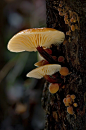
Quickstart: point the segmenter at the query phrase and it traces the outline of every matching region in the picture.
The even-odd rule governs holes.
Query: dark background
[[[41,99],[44,80],[40,80],[28,78],[27,79],[26,75],[29,71],[35,68],[34,63],[38,60],[37,56],[37,52],[33,52],[29,53],[30,52],[14,53],[10,52],[7,50],[7,46],[8,42],[13,35],[20,31],[24,29],[39,27],[45,27],[46,25],[46,7],[45,0],[0,0],[0,130],[41,130],[44,128],[45,118],[45,114],[42,108],[41,103]]]

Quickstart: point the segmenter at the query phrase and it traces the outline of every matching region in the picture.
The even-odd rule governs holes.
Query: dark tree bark
[[[45,130],[85,130],[86,128],[86,115],[85,111],[86,107],[86,96],[85,98],[86,92],[86,22],[86,0],[65,0],[61,1],[57,0],[46,0],[47,18],[47,27],[54,28],[56,29],[64,32],[66,37],[65,40],[65,42],[61,44],[59,48],[62,51],[70,69],[71,74],[66,77],[67,84],[66,82],[65,88],[61,88],[57,93],[53,94],[50,93],[48,89],[49,84],[47,81],[45,84],[43,92],[42,103],[44,110],[45,108],[46,115],[46,119]],[[76,97],[75,102],[77,102],[78,106],[79,107],[73,107],[74,113],[75,114],[71,115],[67,112],[67,107],[64,105],[63,100],[67,95],[68,94],[74,94]]]

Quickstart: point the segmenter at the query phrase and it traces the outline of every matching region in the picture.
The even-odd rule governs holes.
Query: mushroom
[[[64,41],[65,36],[63,32],[57,30],[52,28],[32,28],[34,29],[29,29],[21,31],[13,36],[10,40],[7,47],[8,49],[9,50],[13,52],[31,51],[35,51],[39,50],[38,51],[45,59],[49,61],[49,63],[56,63],[56,61],[42,48],[50,48],[51,44],[59,45],[60,44]]]
[[[72,101],[71,97],[67,97],[66,99],[66,103],[67,102],[71,104],[72,102]]]
[[[70,97],[72,95],[68,94],[67,94],[66,98]]]
[[[64,57],[63,56],[59,56],[58,58],[58,62],[64,62]]]
[[[63,101],[65,105],[65,106],[69,106],[70,105],[68,101],[67,103],[67,98],[64,98]]]
[[[71,30],[74,31],[75,31],[75,26],[73,25],[71,25]]]
[[[60,70],[61,66],[62,65],[54,64],[46,64],[48,65],[44,65],[35,69],[31,71],[25,76],[30,77],[31,77],[35,78],[40,79],[43,77],[48,81],[52,83],[58,82],[58,79],[53,77],[49,77]]]
[[[49,92],[53,94],[57,92],[59,90],[59,86],[58,83],[50,83],[49,88]]]
[[[73,108],[74,107],[70,106],[68,107],[67,108],[67,112],[72,115],[74,114]]]
[[[50,63],[46,60],[42,60],[37,62],[34,64],[34,65],[38,67],[38,66],[42,66]]]
[[[67,76],[69,73],[69,71],[67,67],[61,67],[60,72],[61,75],[63,76]]]
[[[74,99],[77,97],[73,94],[72,93],[71,98],[73,101],[74,103]]]
[[[64,105],[66,102],[66,98],[63,99]]]
[[[76,107],[79,105],[77,103],[73,103],[73,106]]]

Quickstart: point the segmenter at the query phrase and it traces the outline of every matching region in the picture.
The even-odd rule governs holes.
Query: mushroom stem
[[[62,83],[62,80],[60,80],[56,78],[50,77],[49,75],[45,75],[44,77],[48,82],[53,83],[58,83],[58,84]]]
[[[51,63],[55,64],[56,62],[52,57],[52,56],[47,53],[43,48],[43,47],[38,46],[36,49],[38,50],[38,51],[43,57],[45,59],[50,63],[53,64]]]

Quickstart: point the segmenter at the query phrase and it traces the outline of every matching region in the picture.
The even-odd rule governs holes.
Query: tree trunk
[[[56,29],[64,32],[65,34],[65,42],[62,43],[59,48],[63,53],[69,67],[71,73],[67,76],[65,78],[67,82],[65,85],[65,88],[61,88],[57,93],[53,94],[50,93],[48,89],[49,84],[47,81],[45,84],[43,92],[42,103],[44,109],[46,113],[46,119],[45,130],[86,130],[85,119],[86,121],[86,115],[85,111],[86,107],[86,62],[86,15],[86,0],[65,0],[61,1],[57,0],[46,0],[47,16],[47,27]],[[67,106],[63,103],[63,99],[69,94],[71,95],[73,94],[76,96],[75,101],[78,105],[77,107],[72,106],[74,113],[73,115],[68,113],[67,110]]]

